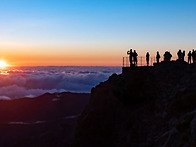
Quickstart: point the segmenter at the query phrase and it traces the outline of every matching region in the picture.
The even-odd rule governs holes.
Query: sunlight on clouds
[[[7,61],[1,60],[0,61],[0,67],[1,69],[5,68],[9,66],[6,62]]]

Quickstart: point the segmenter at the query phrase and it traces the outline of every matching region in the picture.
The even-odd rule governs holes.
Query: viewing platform
[[[123,72],[128,72],[132,70],[137,68],[138,70],[138,68],[142,69],[153,68],[154,64],[155,62],[156,64],[156,58],[154,57],[149,58],[149,64],[147,67],[146,59],[147,58],[143,56],[139,56],[138,58],[137,56],[137,65],[134,64],[130,65],[129,57],[123,57],[123,63],[122,72],[125,73]],[[161,63],[161,60],[160,61]]]
[[[157,65],[156,57],[153,57],[149,58],[149,64],[147,67],[146,57],[142,56],[139,56],[137,59],[137,65],[134,64],[134,62],[131,66],[130,64],[129,57],[123,57],[123,60],[122,73],[126,73],[131,71],[133,70],[140,69],[144,70],[142,69],[153,69],[154,67],[159,65],[160,64],[168,63],[166,62],[165,62],[163,58],[160,58],[159,62]],[[168,62],[170,63],[178,62],[178,60],[173,60],[171,61]],[[185,58],[185,61],[182,61],[187,64],[189,63],[187,63],[188,59]],[[180,60],[179,62],[182,63]]]

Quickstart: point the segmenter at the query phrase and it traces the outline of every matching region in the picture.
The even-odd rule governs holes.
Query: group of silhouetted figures
[[[194,63],[196,63],[196,52],[193,48],[192,53],[190,50],[187,55],[188,57],[188,62],[189,64]],[[182,52],[180,49],[177,54],[178,54],[178,59],[184,61],[185,51]],[[191,61],[192,58],[192,63]]]
[[[134,64],[136,67],[137,65],[137,57],[138,55],[135,49],[132,53],[132,49],[131,48],[128,52],[127,50],[127,54],[129,55],[130,66],[132,66]]]
[[[190,50],[187,55],[188,57],[188,62],[189,64],[194,63],[196,63],[196,52],[193,48],[192,53]],[[185,51],[182,52],[180,48],[178,52],[177,51],[178,59],[178,60],[183,61],[184,61],[185,53]],[[192,58],[192,63],[191,61]]]
[[[130,66],[137,66],[137,59],[138,55],[135,49],[133,52],[131,48],[128,52],[127,50],[127,54],[129,55]],[[193,48],[192,53],[190,50],[189,53],[187,54],[188,58],[188,62],[189,64],[194,63],[196,63],[196,52]],[[169,51],[166,51],[163,56],[164,57],[164,61],[167,62],[171,61],[172,55]],[[182,52],[180,48],[178,52],[177,53],[179,62],[180,61],[184,61],[185,53],[185,51]],[[157,64],[161,63],[159,61],[161,57],[158,51],[157,50],[156,58],[156,62]],[[149,65],[149,63],[150,55],[148,51],[146,54],[146,63],[148,67]],[[191,62],[191,58],[192,60],[194,62]]]
[[[137,66],[137,57],[138,55],[135,49],[133,52],[131,48],[128,52],[127,50],[127,54],[129,55],[130,66],[134,66],[132,65]],[[149,65],[149,59],[150,55],[148,51],[146,55],[146,61],[148,67]],[[156,55],[157,63],[159,63],[160,55],[158,51],[157,53],[157,57]]]

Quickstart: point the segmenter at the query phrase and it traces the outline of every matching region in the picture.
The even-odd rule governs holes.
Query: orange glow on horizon
[[[112,54],[108,55],[107,53],[100,53],[102,52],[97,53],[87,52],[89,53],[84,52],[82,53],[78,52],[74,53],[66,52],[68,53],[44,53],[46,54],[36,52],[32,53],[28,53],[20,52],[12,53],[8,52],[10,53],[4,53],[0,58],[6,59],[11,65],[16,66],[121,66],[122,64],[122,55]]]
[[[116,46],[105,46],[107,47],[101,46],[81,46],[83,47],[76,46],[72,47],[68,46],[52,46],[26,45],[19,45],[15,44],[15,46],[11,44],[0,44],[1,49],[2,48],[0,56],[1,59],[7,59],[5,60],[10,62],[8,63],[13,66],[122,66],[123,62],[123,57],[127,57],[127,53],[126,55],[127,50],[129,50],[128,46],[122,47],[120,45],[115,47]],[[145,57],[146,51],[148,51],[147,49],[143,50],[144,49],[137,47],[132,48],[140,48],[136,50],[138,54],[138,57]],[[154,58],[157,50],[153,49],[150,53],[150,58]],[[176,59],[176,51],[173,50],[172,55],[173,55],[172,59]],[[160,50],[160,52],[162,58],[164,53],[165,49]],[[126,48],[124,49],[119,49],[121,48]]]

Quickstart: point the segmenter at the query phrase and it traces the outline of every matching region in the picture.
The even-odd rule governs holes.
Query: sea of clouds
[[[121,67],[18,67],[5,71],[1,71],[2,73],[0,76],[0,99],[4,99],[8,100],[13,99],[25,97],[35,97],[43,94],[49,92],[49,93],[60,92],[65,92],[65,91],[81,93],[90,93],[92,87],[96,86],[99,83],[108,79],[108,77],[114,73],[121,74]]]

